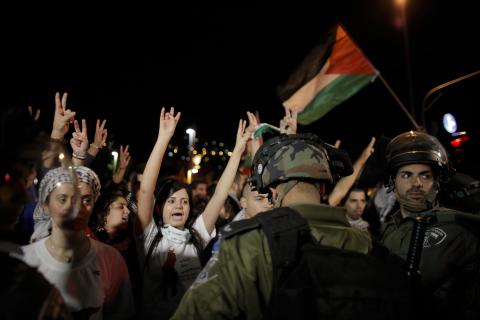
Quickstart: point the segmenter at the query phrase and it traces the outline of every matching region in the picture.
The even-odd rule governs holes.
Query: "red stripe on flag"
[[[326,73],[329,74],[365,74],[374,73],[375,70],[359,49],[353,42],[340,25],[337,29],[336,40],[330,58],[330,66]]]

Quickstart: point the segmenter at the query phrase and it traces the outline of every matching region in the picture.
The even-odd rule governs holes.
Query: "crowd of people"
[[[240,119],[237,127],[235,144],[226,166],[217,181],[197,180],[189,185],[176,177],[162,175],[162,161],[182,115],[173,108],[159,110],[158,136],[146,163],[133,165],[128,144],[120,147],[118,166],[109,175],[100,171],[98,156],[108,141],[107,121],[97,120],[93,141],[89,139],[86,120],[77,120],[77,113],[67,106],[68,94],[56,93],[55,111],[50,134],[39,128],[38,115],[30,108],[10,108],[2,114],[0,205],[0,256],[3,265],[0,318],[81,319],[247,319],[301,317],[314,313],[328,319],[384,318],[387,310],[390,318],[419,318],[478,319],[480,315],[480,221],[473,188],[479,182],[472,178],[468,182],[465,206],[447,209],[449,197],[441,196],[443,190],[460,190],[451,186],[455,174],[445,149],[435,137],[419,130],[401,133],[389,142],[385,156],[385,178],[374,188],[364,188],[357,183],[375,148],[373,137],[354,163],[338,144],[328,144],[313,134],[297,132],[296,111],[286,109],[277,135],[264,141],[254,134],[259,125],[257,116],[247,111],[248,122]],[[291,271],[313,262],[307,254],[313,247],[337,251],[317,251],[317,258],[328,255],[329,262],[339,260],[339,270],[369,281],[371,288],[367,303],[356,280],[345,284],[333,270],[322,271],[324,277],[333,276],[328,284],[311,279],[309,289],[294,287],[304,281],[289,277]],[[388,291],[389,287],[370,278],[367,270],[354,270],[349,261],[362,261],[366,257],[383,261],[374,265],[396,289]],[[251,156],[252,164],[247,177],[240,169],[244,156]],[[341,291],[344,305],[333,307],[329,297]],[[283,295],[286,284],[295,289],[289,297]],[[32,308],[22,308],[18,301],[28,301]],[[296,305],[300,296],[303,301],[302,308]],[[320,290],[329,287],[328,295]],[[291,313],[282,313],[288,306]]]

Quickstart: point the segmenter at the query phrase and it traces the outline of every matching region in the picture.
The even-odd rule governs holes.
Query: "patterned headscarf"
[[[51,225],[50,215],[44,210],[44,205],[48,197],[53,190],[65,183],[74,184],[71,170],[61,167],[49,170],[43,178],[40,184],[38,202],[35,208],[33,216],[35,225],[35,230],[32,236],[32,241],[41,239],[42,238],[48,236]],[[83,182],[87,184],[91,187],[94,201],[95,201],[99,198],[101,186],[100,181],[96,173],[89,168],[82,166],[73,168],[77,176],[78,182]],[[40,230],[36,230],[38,226]]]
[[[44,205],[48,197],[53,190],[59,186],[64,183],[68,183],[73,185],[73,178],[70,170],[62,167],[59,167],[48,171],[41,181],[39,191],[39,204]],[[94,201],[96,201],[100,193],[101,184],[97,175],[93,170],[84,166],[74,167],[74,169],[76,174],[79,182],[83,182],[87,184],[91,187],[93,194]]]

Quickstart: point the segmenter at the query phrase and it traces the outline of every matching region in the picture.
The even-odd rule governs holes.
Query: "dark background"
[[[480,69],[479,28],[477,11],[473,1],[412,1],[407,4],[407,35],[395,25],[399,15],[391,1],[334,1],[307,5],[258,7],[174,8],[134,5],[110,7],[34,8],[2,11],[0,76],[2,80],[1,106],[31,106],[42,109],[42,123],[47,129],[51,126],[55,91],[69,92],[68,105],[89,122],[89,136],[93,139],[95,118],[106,118],[111,145],[129,144],[135,160],[141,162],[146,160],[156,138],[160,106],[174,106],[183,113],[173,144],[182,147],[186,146],[185,129],[190,126],[196,129],[199,142],[223,141],[232,148],[239,117],[246,118],[245,111],[259,110],[261,121],[277,125],[284,112],[275,89],[285,82],[289,74],[318,41],[322,31],[338,19],[416,118],[421,123],[421,104],[426,93],[435,86]],[[378,79],[312,125],[299,128],[299,132],[314,131],[329,143],[341,138],[343,146],[355,159],[373,135],[390,137],[414,128],[382,83]],[[474,164],[478,142],[478,92],[480,82],[477,76],[446,89],[427,115],[426,127],[447,145],[450,138],[436,124],[444,111],[449,111],[459,118],[459,130],[466,130],[471,138],[463,147],[463,152],[450,151],[460,170],[478,176],[478,170]]]

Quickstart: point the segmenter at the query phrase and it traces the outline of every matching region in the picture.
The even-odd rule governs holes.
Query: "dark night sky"
[[[478,42],[479,25],[472,1],[446,1],[440,4],[433,0],[410,2],[408,14],[408,34],[413,87],[413,100],[409,97],[403,33],[394,27],[394,14],[388,1],[338,1],[322,10],[312,7],[296,7],[188,9],[172,9],[135,6],[104,10],[57,9],[49,15],[32,15],[16,12],[11,22],[1,21],[2,59],[0,73],[2,84],[1,105],[31,105],[42,109],[45,126],[51,125],[54,91],[69,91],[69,105],[92,124],[97,117],[107,118],[109,132],[117,143],[130,143],[135,159],[145,160],[156,137],[159,107],[174,105],[183,113],[175,140],[182,145],[185,128],[194,126],[201,141],[215,139],[233,143],[237,121],[248,110],[259,110],[262,121],[277,125],[283,111],[275,90],[318,40],[318,33],[337,17],[406,105],[413,101],[417,117],[424,94],[435,86],[463,75],[480,69]],[[392,137],[413,127],[380,81],[376,81],[311,126],[299,128],[299,132],[314,131],[330,143],[341,138],[344,147],[355,158],[372,135]],[[474,123],[471,115],[479,104],[478,90],[480,82],[478,77],[446,90],[430,114],[433,119],[443,109],[452,108],[465,119],[465,126],[477,130],[471,134],[478,134],[478,124]]]

